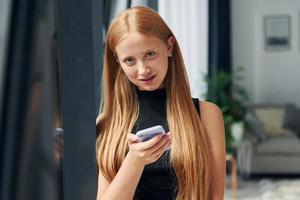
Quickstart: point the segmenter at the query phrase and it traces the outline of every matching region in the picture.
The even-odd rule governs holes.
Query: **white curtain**
[[[186,67],[188,74],[191,88],[192,96],[197,98],[204,99],[202,95],[206,92],[207,88],[206,84],[204,80],[204,76],[208,71],[208,0],[191,0],[187,1],[177,0],[158,0],[158,11],[159,13],[170,27],[175,35],[180,45]]]

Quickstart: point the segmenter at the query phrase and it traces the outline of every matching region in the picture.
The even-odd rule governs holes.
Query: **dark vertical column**
[[[158,11],[158,0],[148,0],[148,6],[153,9],[153,10]]]
[[[94,59],[95,73],[95,113],[97,117],[100,108],[101,94],[102,68],[103,70],[103,59],[104,41],[103,28],[104,24],[103,17],[104,19],[103,12],[104,8],[103,3],[103,1],[99,0],[93,0],[93,30]]]
[[[95,104],[95,71],[95,66],[99,67],[100,60],[96,56],[101,56],[98,48],[94,46],[100,39],[96,36],[102,23],[97,23],[95,11],[101,13],[101,10],[95,10],[94,6],[98,8],[99,6],[96,0],[80,0],[76,1],[68,0],[57,0],[57,29],[59,74],[62,127],[64,131],[63,162],[64,200],[96,200],[97,179],[95,157],[95,142],[96,138],[95,119]]]
[[[231,71],[231,38],[230,31],[231,33],[230,18],[230,0],[210,0],[209,3],[209,62],[209,75],[211,76],[217,71],[221,69],[222,70],[229,72]]]
[[[0,153],[1,157],[0,174],[0,200],[58,200],[56,184],[56,174],[54,158],[54,143],[53,136],[54,126],[53,99],[54,93],[53,86],[52,39],[54,31],[54,9],[52,0],[13,0],[12,4],[7,56],[5,65],[6,69],[4,84],[5,87],[4,92],[2,119]]]

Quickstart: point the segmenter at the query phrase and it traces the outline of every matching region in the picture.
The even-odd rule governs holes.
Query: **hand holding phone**
[[[136,133],[137,136],[140,142],[143,142],[151,139],[157,135],[161,134],[165,135],[166,133],[164,129],[161,125],[156,125],[158,126],[155,126],[141,130]]]

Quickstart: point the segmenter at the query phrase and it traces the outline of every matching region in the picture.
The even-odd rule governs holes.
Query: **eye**
[[[123,61],[124,62],[128,65],[131,66],[135,64],[135,59],[131,57],[128,58]]]
[[[145,56],[147,59],[154,59],[156,57],[157,53],[153,51],[149,51],[151,52],[147,52]]]

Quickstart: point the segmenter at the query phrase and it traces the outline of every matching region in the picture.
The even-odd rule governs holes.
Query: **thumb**
[[[129,145],[133,143],[139,142],[138,141],[138,137],[134,134],[130,133],[130,135],[129,133],[127,137]]]

